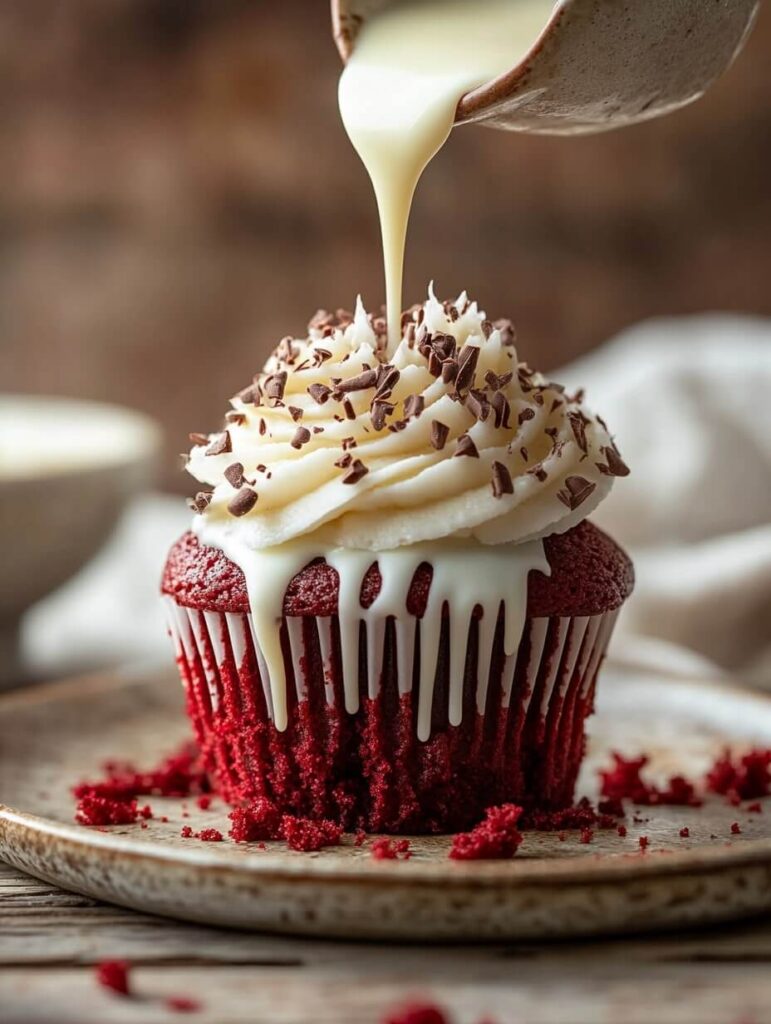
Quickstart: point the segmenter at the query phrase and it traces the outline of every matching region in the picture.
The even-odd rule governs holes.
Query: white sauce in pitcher
[[[458,102],[465,93],[514,67],[532,46],[544,28],[555,5],[551,0],[403,0],[372,16],[362,28],[339,84],[339,104],[343,123],[372,180],[380,217],[385,267],[389,344],[392,351],[399,342],[404,254],[407,226],[414,191],[424,168],[450,135]]]

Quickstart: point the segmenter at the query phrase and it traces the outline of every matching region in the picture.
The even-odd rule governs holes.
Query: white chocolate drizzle
[[[444,615],[449,619],[449,724],[460,725],[463,711],[463,683],[471,621],[477,605],[480,609],[477,675],[478,710],[483,713],[496,628],[501,607],[504,614],[504,654],[511,659],[517,652],[526,619],[528,575],[533,570],[550,573],[542,541],[486,546],[472,539],[451,538],[377,552],[338,547],[326,548],[317,535],[297,539],[274,548],[250,549],[230,537],[217,543],[244,574],[250,606],[254,643],[260,659],[260,671],[276,729],[283,732],[288,725],[287,680],[280,640],[284,596],[293,577],[315,559],[321,557],[339,573],[338,616],[346,712],[355,715],[359,706],[359,651],[360,623],[366,624],[368,696],[378,695],[387,619],[393,616],[396,626],[398,687],[401,694],[411,691],[415,648],[420,649],[420,675],[417,735],[422,742],[430,737],[433,696]],[[406,603],[412,579],[421,563],[428,563],[434,569],[425,611],[419,620],[407,612]],[[368,570],[377,561],[382,582],[379,593],[368,609],[360,605],[361,584]],[[300,700],[303,696],[301,679],[296,680]],[[327,662],[331,652],[322,652]]]

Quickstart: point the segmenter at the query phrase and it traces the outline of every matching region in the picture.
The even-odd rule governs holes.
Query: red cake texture
[[[584,750],[584,724],[593,707],[595,678],[600,655],[592,656],[585,619],[616,610],[631,590],[634,576],[627,557],[605,534],[586,522],[567,533],[544,541],[552,576],[530,573],[527,618],[518,654],[509,707],[503,706],[503,618],[498,620],[484,714],[476,707],[478,624],[472,621],[463,687],[463,717],[458,727],[448,723],[449,631],[443,629],[436,675],[430,739],[421,743],[415,734],[420,675],[415,665],[411,694],[398,693],[396,643],[392,619],[387,623],[378,696],[370,700],[366,684],[366,651],[360,647],[359,712],[345,713],[337,609],[339,586],[337,571],[318,559],[291,579],[284,598],[284,616],[302,616],[304,688],[308,698],[298,701],[285,618],[280,627],[288,680],[289,725],[284,732],[277,731],[268,717],[257,661],[246,618],[249,608],[242,572],[219,551],[202,545],[188,533],[173,546],[163,575],[162,590],[180,606],[194,611],[196,646],[179,652],[178,662],[197,739],[217,791],[233,805],[253,805],[262,799],[289,816],[379,833],[432,833],[465,830],[479,822],[488,807],[511,802],[545,810],[569,807]],[[433,570],[423,563],[414,575],[405,603],[409,615],[423,615]],[[246,655],[237,665],[224,612],[241,616]],[[374,601],[382,582],[375,560],[361,583],[361,603],[365,608]],[[332,618],[332,663],[324,666],[315,617]],[[219,614],[219,644],[226,654],[217,659],[204,612]],[[241,819],[233,828],[258,840],[274,837]],[[535,619],[547,622],[542,646],[536,639]],[[217,708],[212,705],[209,687],[213,677],[218,689]],[[326,702],[325,683],[334,691],[333,703]]]

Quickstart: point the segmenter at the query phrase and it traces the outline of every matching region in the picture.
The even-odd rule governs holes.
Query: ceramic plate
[[[0,698],[0,857],[26,872],[64,888],[140,910],[207,923],[288,933],[401,940],[480,940],[557,937],[675,927],[748,916],[771,908],[771,799],[760,814],[749,814],[715,798],[700,809],[671,808],[639,809],[641,821],[627,820],[628,836],[598,831],[587,846],[572,832],[561,842],[556,834],[529,833],[517,857],[507,862],[454,862],[447,858],[449,838],[416,838],[411,861],[376,861],[347,836],[345,845],[316,854],[293,853],[277,842],[262,850],[229,842],[211,844],[181,837],[182,826],[228,828],[227,809],[217,800],[207,812],[178,800],[150,798],[156,816],[144,832],[137,825],[99,830],[74,825],[70,788],[75,781],[97,774],[104,759],[126,758],[150,766],[187,736],[180,687],[170,673],[153,674],[115,675],[63,683]],[[705,683],[658,677],[609,664],[605,670],[580,792],[594,797],[597,766],[609,761],[609,750],[650,753],[655,773],[700,776],[723,746],[771,745],[771,698]],[[648,851],[640,853],[638,838],[649,837]],[[685,825],[691,833],[686,840],[678,834]]]

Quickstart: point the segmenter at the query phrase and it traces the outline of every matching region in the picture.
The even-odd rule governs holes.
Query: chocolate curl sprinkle
[[[568,476],[565,480],[565,487],[557,492],[557,496],[561,502],[567,506],[570,510],[574,510],[580,506],[593,492],[597,485],[579,476]]]
[[[228,510],[234,517],[240,517],[247,514],[255,505],[258,499],[258,494],[248,486],[243,486],[228,504]]]
[[[475,444],[471,437],[467,434],[463,434],[458,439],[457,446],[453,457],[468,457],[479,458],[479,454]]]
[[[346,474],[342,479],[342,483],[348,485],[355,484],[367,474],[370,470],[359,459],[355,459],[351,464]]]
[[[492,487],[493,493],[496,498],[500,498],[505,494],[513,494],[514,490],[512,479],[508,469],[502,462],[494,461],[492,469]]]

